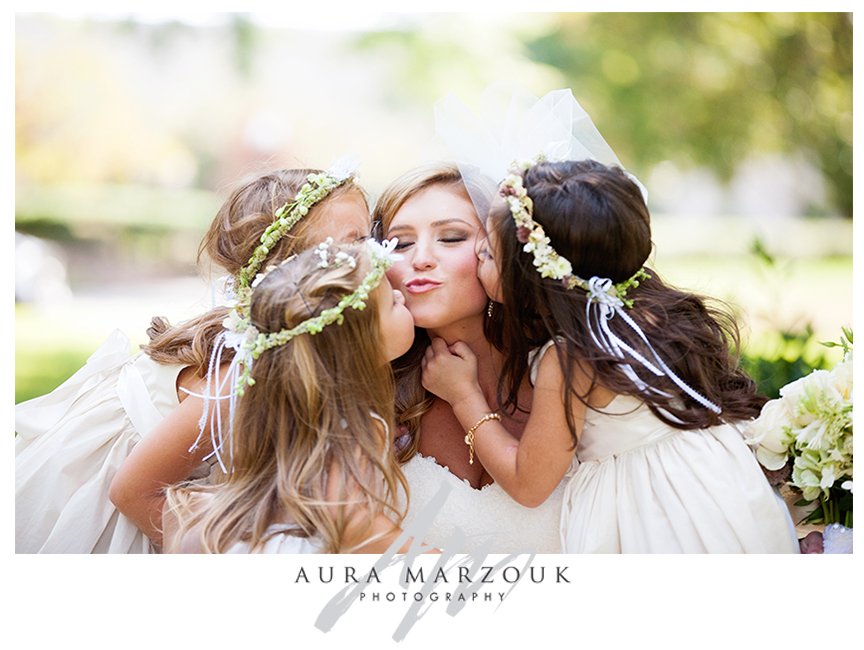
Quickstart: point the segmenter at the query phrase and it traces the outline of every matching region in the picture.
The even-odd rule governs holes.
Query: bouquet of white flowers
[[[825,526],[836,523],[851,529],[853,521],[852,332],[844,327],[841,342],[827,345],[844,347],[843,359],[831,370],[819,370],[788,384],[780,390],[780,398],[765,403],[760,415],[747,429],[748,441],[755,449],[756,458],[768,472],[794,491],[800,498],[793,506],[806,508],[808,513],[798,524],[819,524]]]

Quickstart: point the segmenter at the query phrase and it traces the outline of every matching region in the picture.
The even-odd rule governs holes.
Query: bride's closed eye
[[[469,234],[465,232],[459,231],[454,231],[450,232],[445,232],[438,235],[438,240],[444,243],[460,243],[468,240]]]

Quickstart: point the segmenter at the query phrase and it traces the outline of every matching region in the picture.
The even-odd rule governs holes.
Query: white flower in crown
[[[543,266],[541,268],[541,277],[550,277],[554,279],[561,279],[571,274],[572,272],[572,267],[570,263],[567,259],[556,255],[555,257],[544,260]]]
[[[238,333],[244,332],[249,324],[248,320],[241,316],[236,309],[232,309],[222,323],[224,329],[229,332]]]
[[[567,259],[558,255],[551,246],[551,240],[546,236],[542,226],[533,221],[533,226],[528,235],[528,240],[523,247],[524,252],[533,253],[533,264],[544,278],[562,279],[572,274],[572,265]]]
[[[332,237],[328,237],[325,241],[320,243],[315,249],[315,253],[320,259],[320,260],[317,266],[320,268],[327,268],[329,265],[329,258],[330,246],[333,242]]]
[[[351,255],[344,251],[338,251],[331,261],[330,256],[330,247],[333,243],[332,237],[328,237],[325,241],[321,243],[316,247],[315,252],[320,259],[318,264],[318,268],[337,268],[341,266],[346,265],[353,269],[356,268],[356,259]]]
[[[375,259],[392,263],[403,259],[403,255],[395,252],[396,247],[398,243],[398,239],[394,237],[390,239],[379,242],[371,238],[366,241],[370,256]]]
[[[546,236],[542,227],[538,224],[531,231],[528,237],[528,241],[524,245],[523,250],[528,253],[534,253],[536,259],[544,254],[548,256],[550,249],[551,240]]]
[[[250,286],[254,289],[258,286],[269,273],[276,267],[273,265],[269,265],[263,272],[257,273]]]
[[[358,160],[352,156],[344,156],[334,162],[327,171],[330,176],[340,181],[356,176],[359,165]]]

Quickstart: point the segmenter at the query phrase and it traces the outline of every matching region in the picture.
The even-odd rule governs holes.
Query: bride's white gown
[[[444,551],[454,551],[458,553],[532,554],[557,553],[561,551],[559,524],[564,485],[559,486],[543,504],[536,508],[527,508],[517,503],[497,484],[488,485],[478,490],[437,463],[434,458],[417,454],[402,466],[410,491],[409,509],[402,529],[407,529],[420,518],[425,532],[422,540]],[[427,528],[424,509],[443,488],[447,493],[442,505]]]

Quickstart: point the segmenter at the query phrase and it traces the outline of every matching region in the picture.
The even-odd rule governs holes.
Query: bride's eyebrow
[[[455,218],[447,218],[434,221],[429,224],[431,228],[437,228],[449,225],[461,225],[470,229],[472,228],[476,228],[476,224],[473,224],[463,219],[453,217]],[[417,229],[412,225],[408,224],[401,224],[399,225],[391,226],[387,231],[389,237],[395,233],[405,232],[412,233]]]
[[[394,232],[412,232],[415,230],[413,226],[405,224],[407,225],[398,225],[389,227],[387,230],[388,235],[390,235]]]
[[[453,224],[459,224],[464,225],[468,227],[473,227],[473,224],[459,218],[449,218],[447,219],[437,220],[432,222],[430,225],[433,227],[438,227]]]

